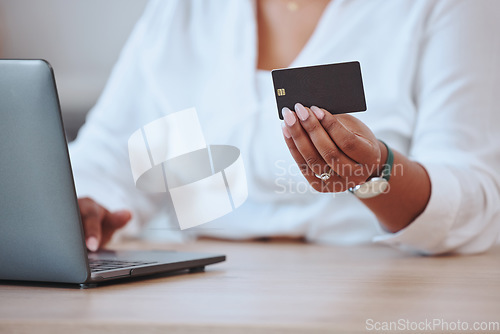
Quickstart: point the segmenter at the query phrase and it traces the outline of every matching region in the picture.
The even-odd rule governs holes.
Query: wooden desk
[[[228,256],[227,262],[207,267],[207,272],[163,277],[87,289],[53,286],[0,285],[0,333],[89,333],[95,331],[109,333],[327,333],[366,332],[368,318],[380,322],[407,320],[412,322],[439,319],[449,322],[500,322],[500,246],[487,253],[475,256],[423,257],[412,256],[383,246],[344,247],[283,243],[243,243],[203,241],[174,247],[179,250],[224,253]],[[121,248],[172,248],[172,246],[129,244]]]

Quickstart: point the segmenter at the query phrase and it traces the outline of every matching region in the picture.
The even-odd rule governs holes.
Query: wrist
[[[387,163],[388,153],[388,149],[386,145],[382,142],[380,140],[376,140],[379,147],[380,153],[380,157],[376,164],[374,169],[372,175],[370,175],[370,178],[374,177],[378,177],[382,176],[382,172],[384,169]]]
[[[359,198],[362,199],[366,199],[374,197],[389,191],[389,182],[391,175],[394,160],[394,156],[390,148],[383,142],[379,140],[380,158],[376,165],[374,166],[376,170],[372,172],[372,176],[365,182],[349,189],[349,191]]]

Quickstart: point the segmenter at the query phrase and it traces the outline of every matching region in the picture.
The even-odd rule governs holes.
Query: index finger
[[[98,249],[101,242],[102,234],[102,225],[103,219],[106,214],[107,210],[106,210],[91,199],[85,199],[78,200],[79,203],[83,227],[84,229],[87,248],[91,251],[95,251]]]

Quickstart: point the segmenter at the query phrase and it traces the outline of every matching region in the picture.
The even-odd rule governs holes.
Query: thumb
[[[119,210],[121,211],[110,212],[107,216],[106,222],[108,226],[114,229],[118,229],[126,225],[128,221],[132,218],[132,213],[128,210]]]

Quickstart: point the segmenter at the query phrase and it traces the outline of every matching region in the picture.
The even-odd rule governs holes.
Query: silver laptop
[[[85,286],[116,279],[185,270],[200,271],[207,265],[226,260],[224,255],[199,254],[168,251],[102,251],[94,253],[87,253],[68,152],[66,139],[64,133],[55,81],[51,66],[43,60],[10,60],[0,59],[0,280],[37,281],[81,284]]]

